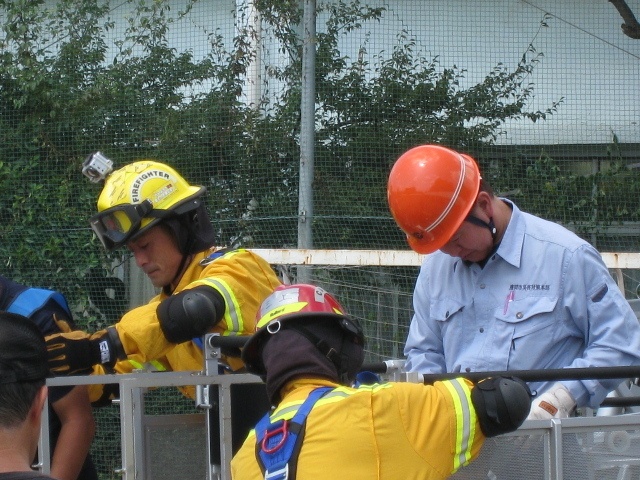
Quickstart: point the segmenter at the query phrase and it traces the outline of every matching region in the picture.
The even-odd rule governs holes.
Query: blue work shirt
[[[573,233],[559,225],[520,211],[512,202],[502,199],[512,207],[512,216],[499,247],[482,268],[477,263],[469,263],[439,251],[427,257],[422,265],[414,291],[414,312],[404,352],[407,357],[406,369],[414,372],[431,373],[599,367],[640,365],[640,323],[614,281],[597,250]],[[606,395],[620,383],[621,379],[587,380],[562,382],[571,393],[579,406],[597,407]],[[553,382],[531,382],[530,388],[541,393]]]

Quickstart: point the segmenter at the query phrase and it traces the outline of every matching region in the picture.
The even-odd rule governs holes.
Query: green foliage
[[[17,2],[0,2],[4,17],[0,59],[0,173],[2,214],[4,225],[0,249],[6,261],[4,273],[24,283],[61,289],[75,305],[88,307],[85,277],[92,268],[111,264],[92,237],[87,220],[94,211],[98,190],[79,175],[82,161],[88,153],[100,149],[127,160],[157,152],[155,147],[176,109],[182,109],[187,100],[179,90],[210,79],[217,69],[209,58],[195,63],[189,53],[175,51],[166,40],[167,27],[171,20],[166,14],[169,6],[164,2],[139,2],[125,35],[116,42],[116,54],[107,62],[106,33],[113,25],[108,16],[109,5],[105,2],[64,0],[49,9],[52,4],[26,0]]]
[[[78,293],[77,279],[81,277],[88,266],[99,263],[98,252],[86,232],[87,207],[93,201],[86,193],[78,189],[76,179],[77,165],[61,163],[49,158],[45,161],[33,159],[14,159],[0,162],[0,201],[3,206],[1,213],[3,226],[0,244],[1,255],[5,261],[3,272],[9,272],[14,279],[28,284],[57,288],[74,295]]]
[[[379,220],[388,217],[386,198],[386,180],[392,164],[407,149],[419,144],[438,143],[466,150],[493,143],[505,121],[526,118],[535,122],[554,112],[558,104],[554,104],[544,111],[527,111],[526,106],[533,93],[533,85],[525,83],[541,57],[531,45],[513,71],[500,63],[480,83],[466,88],[462,86],[466,70],[455,67],[441,68],[437,58],[426,58],[418,47],[417,39],[406,31],[400,31],[390,57],[374,55],[370,63],[365,44],[361,46],[359,59],[351,61],[341,56],[337,45],[341,36],[361,26],[361,22],[379,19],[385,11],[379,9],[365,9],[355,2],[349,7],[341,3],[331,8],[326,33],[318,34],[318,53],[316,79],[318,92],[316,170],[315,190],[319,197],[328,199],[315,209],[318,216],[339,214],[345,217],[356,217],[366,223],[366,217],[378,218],[376,228],[381,230],[379,248],[399,247],[405,245],[394,226]],[[371,248],[371,240],[343,231],[341,238],[323,237],[316,243],[332,249],[346,243],[356,248]],[[362,230],[363,226],[352,224],[353,230]],[[341,195],[330,195],[338,190]]]
[[[637,201],[640,188],[637,171],[622,158],[616,137],[608,150],[606,161],[582,160],[590,167],[591,173],[575,173],[579,159],[569,163],[556,160],[543,150],[537,158],[532,159],[519,155],[502,162],[485,164],[484,169],[491,184],[498,193],[502,193],[516,201],[520,208],[534,214],[570,226],[587,239],[592,234],[602,232],[606,227],[624,222],[640,222],[640,206]]]
[[[217,33],[208,33],[209,51],[197,58],[190,49],[177,50],[169,40],[172,25],[188,17],[197,0],[185,0],[183,11],[173,13],[167,0],[123,0],[114,5],[107,0],[0,0],[0,200],[2,225],[0,247],[4,274],[24,283],[62,290],[82,313],[81,325],[93,329],[114,321],[127,305],[124,298],[98,304],[89,300],[96,290],[117,287],[106,278],[123,259],[122,251],[107,256],[87,226],[100,189],[80,176],[81,163],[89,153],[101,150],[119,166],[147,156],[173,165],[192,183],[207,186],[209,208],[221,246],[294,247],[297,242],[302,45],[300,37],[301,3],[288,0],[255,0],[266,33],[276,39],[277,49],[288,60],[264,68],[264,81],[270,88],[254,107],[246,105],[242,98],[245,75],[255,55],[251,42],[257,34],[248,26],[229,41]],[[354,0],[321,4],[319,13],[324,20],[316,38],[316,129],[314,187],[315,200],[314,243],[319,248],[407,248],[403,237],[391,218],[386,203],[386,180],[392,164],[403,151],[418,144],[436,142],[481,154],[497,139],[506,120],[541,121],[555,112],[558,102],[542,110],[527,110],[535,88],[528,80],[542,55],[530,44],[515,67],[498,63],[479,84],[467,86],[465,68],[440,66],[439,58],[426,56],[410,31],[400,31],[390,52],[371,52],[365,36],[356,59],[345,56],[339,47],[346,36],[382,20],[387,11]],[[543,152],[536,160],[518,156],[496,165],[478,154],[484,172],[498,191],[511,191],[522,208],[563,223],[579,222],[592,231],[607,222],[640,220],[640,181],[621,161],[613,144],[609,166],[592,175],[578,175]],[[112,8],[132,8],[123,32],[115,38]],[[376,275],[362,270],[343,281],[373,283]],[[400,276],[388,282],[407,290],[412,282]],[[342,281],[335,271],[322,274]]]
[[[190,49],[177,50],[168,39],[173,24],[188,17],[196,0],[186,0],[182,11],[173,13],[167,0],[125,1],[131,9],[123,34],[108,42],[115,25],[109,2],[64,0],[53,3],[36,0],[0,1],[3,17],[0,55],[0,175],[3,228],[1,248],[6,274],[25,282],[58,288],[71,297],[72,303],[89,308],[86,280],[90,272],[108,276],[114,261],[121,261],[121,254],[105,255],[86,226],[100,188],[78,175],[85,155],[100,149],[120,166],[144,156],[174,165],[191,182],[208,187],[208,204],[221,244],[272,247],[297,245],[301,76],[300,3],[281,0],[261,0],[254,3],[260,11],[264,30],[274,37],[288,61],[265,68],[265,83],[283,86],[278,92],[266,91],[258,106],[247,106],[242,100],[244,76],[255,54],[250,43],[257,33],[247,26],[230,41],[217,33],[208,33],[210,50],[196,58]],[[314,244],[322,248],[406,248],[403,237],[390,218],[386,203],[386,180],[391,165],[402,152],[416,144],[436,142],[478,152],[497,138],[506,120],[543,120],[557,109],[557,102],[542,110],[527,110],[534,86],[527,82],[541,55],[531,44],[513,68],[498,63],[478,85],[466,85],[464,68],[440,66],[438,57],[427,57],[410,31],[400,31],[390,52],[369,52],[366,37],[355,60],[344,55],[339,44],[348,35],[382,20],[386,9],[369,7],[357,0],[321,4],[322,28],[317,34]],[[639,213],[629,196],[620,202],[617,196],[631,175],[621,167],[593,178],[573,176],[544,156],[530,165],[517,158],[499,168],[502,184],[522,192],[524,203],[542,214],[565,221],[635,218]]]

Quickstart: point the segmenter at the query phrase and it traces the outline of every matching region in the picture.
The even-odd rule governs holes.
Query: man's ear
[[[494,213],[493,212],[493,199],[494,197],[487,192],[483,191],[480,191],[476,199],[475,206],[479,209],[489,218],[493,218]]]
[[[46,385],[41,387],[36,396],[32,405],[32,407],[29,413],[29,417],[35,422],[40,422],[41,420],[42,412],[48,397],[48,388]]]

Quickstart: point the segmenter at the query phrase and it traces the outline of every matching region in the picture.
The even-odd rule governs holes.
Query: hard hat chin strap
[[[497,229],[493,220],[493,218],[489,217],[489,222],[486,222],[479,218],[471,214],[469,214],[464,220],[467,221],[475,225],[487,228],[490,232],[493,240],[495,242],[497,235]]]

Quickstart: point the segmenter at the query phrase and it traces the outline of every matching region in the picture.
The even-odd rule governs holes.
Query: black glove
[[[79,331],[57,334],[46,337],[49,367],[52,372],[58,375],[78,375],[91,373],[93,366],[97,364],[101,364],[112,367],[118,359],[125,358],[119,338],[116,342],[117,334],[112,328],[97,333],[91,336],[84,332]]]

